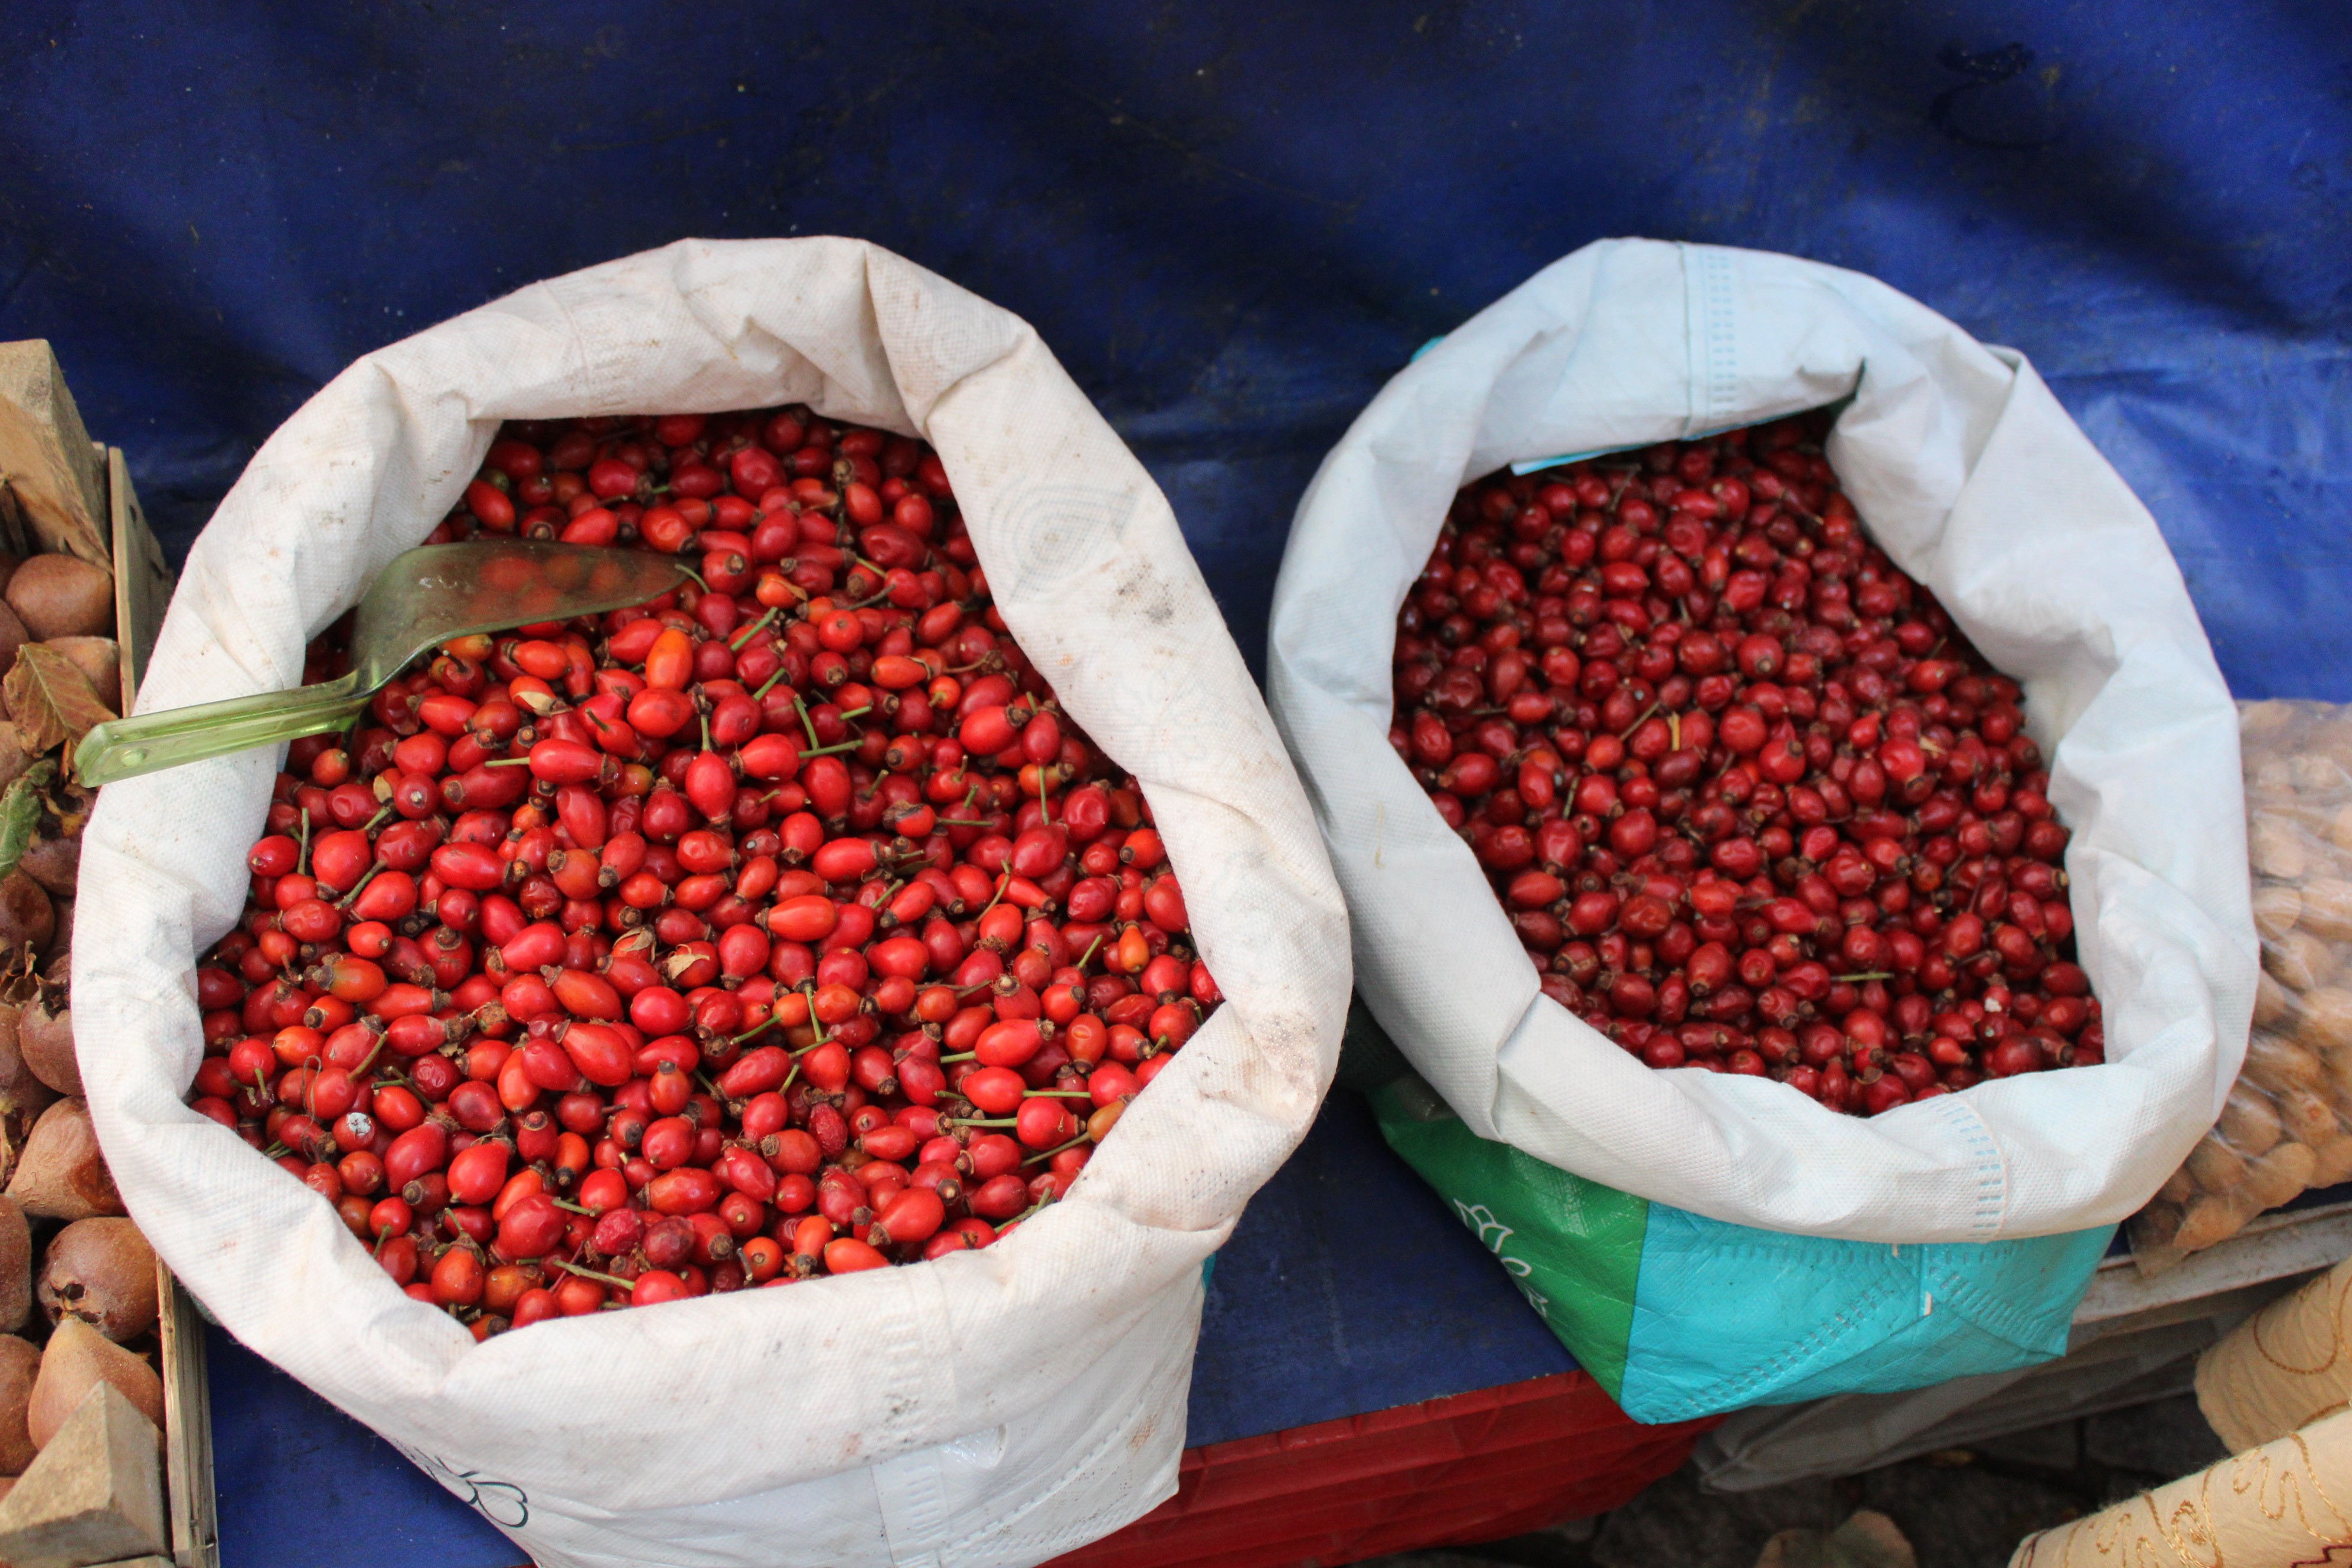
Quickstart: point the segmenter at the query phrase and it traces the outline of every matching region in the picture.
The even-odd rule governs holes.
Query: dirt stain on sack
[[[1114,596],[1125,608],[1139,614],[1158,626],[1166,626],[1173,619],[1175,612],[1172,594],[1148,562],[1138,562],[1113,588]]]

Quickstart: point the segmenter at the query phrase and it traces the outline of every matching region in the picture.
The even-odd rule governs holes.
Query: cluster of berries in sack
[[[509,426],[432,543],[497,533],[679,554],[698,580],[642,607],[452,643],[383,689],[352,731],[295,742],[251,858],[248,910],[197,969],[206,1049],[191,1099],[331,1201],[397,1284],[487,1334],[545,1319],[921,1260],[991,1244],[1066,1191],[1124,1110],[1221,1000],[1192,946],[1183,897],[1137,784],[1076,730],[1005,628],[938,458],[923,443],[792,409]],[[343,669],[335,631],[313,645],[310,680]]]
[[[1871,1115],[1995,1078],[2104,1060],[2099,1006],[2074,954],[2061,825],[2015,681],[1994,672],[1929,594],[1871,543],[1822,452],[1819,419],[1797,419],[1521,476],[1495,475],[1463,489],[1396,625],[1392,745],[1479,859],[1550,996],[1648,1064],[1772,1077],[1836,1110]]]

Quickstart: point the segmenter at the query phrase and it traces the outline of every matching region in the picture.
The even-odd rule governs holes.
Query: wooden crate
[[[66,552],[103,566],[111,557],[108,532],[107,449],[89,439],[50,345],[43,339],[0,343],[0,546],[16,554]]]
[[[194,1300],[160,1259],[162,1375],[166,1410],[164,1458],[165,1502],[174,1563],[180,1568],[219,1568],[205,1325]]]
[[[174,577],[140,506],[121,449],[103,447],[108,481],[110,535],[115,579],[116,619],[121,658],[122,712],[129,713],[174,586]]]
[[[121,450],[89,440],[47,342],[0,343],[0,548],[20,555],[62,552],[108,565],[113,571],[122,710],[128,713],[148,663],[173,587],[173,575],[143,515]],[[161,1464],[138,1443],[114,1443],[89,1479],[111,1478],[97,1493],[127,1496],[160,1487],[173,1568],[218,1568],[205,1327],[195,1301],[159,1259],[160,1340],[164,1419]],[[55,1477],[73,1491],[84,1471],[77,1462]]]
[[[166,1510],[175,1568],[219,1568],[205,1322],[194,1298],[159,1258],[160,1339],[166,1418],[163,1459]],[[130,712],[173,589],[174,580],[140,506],[121,449],[101,447],[106,478],[124,711]]]

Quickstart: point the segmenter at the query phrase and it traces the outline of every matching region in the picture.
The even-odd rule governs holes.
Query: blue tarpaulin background
[[[0,336],[53,339],[93,433],[125,448],[147,507],[176,557],[261,438],[356,355],[533,279],[680,237],[846,233],[886,244],[1029,318],[1159,478],[1254,665],[1287,519],[1319,456],[1397,364],[1545,263],[1599,236],[1635,234],[1781,249],[1875,274],[1990,340],[2022,348],[2158,516],[2237,691],[2352,699],[2352,32],[2341,3],[1739,0],[1561,5],[1119,3],[1018,5],[253,1],[240,5],[16,0],[0,10]],[[1354,1103],[1336,1101],[1308,1150],[1252,1213],[1216,1279],[1194,1399],[1195,1440],[1233,1436],[1558,1370],[1557,1352],[1493,1271],[1415,1263],[1468,1242],[1377,1144]],[[324,1539],[346,1563],[497,1562],[498,1542],[403,1536],[383,1516],[421,1517],[389,1491],[336,1514],[285,1459],[345,1452],[229,1363],[257,1421],[292,1423],[221,1477],[231,1567],[305,1557]],[[302,1506],[269,1514],[265,1486]]]
[[[1951,0],[1890,6],[1836,0],[1541,5],[1216,3],[1002,5],[342,0],[207,5],[15,0],[0,13],[0,333],[56,340],[92,429],[123,447],[169,544],[183,545],[262,437],[356,355],[530,280],[676,238],[844,232],[886,244],[1029,318],[1160,479],[1253,658],[1287,517],[1318,456],[1396,364],[1549,260],[1600,236],[1638,234],[1780,249],[1876,274],[1988,339],[2024,349],[2164,524],[2235,685],[2352,698],[2352,619],[2332,612],[2351,583],[2352,29],[2338,2]]]

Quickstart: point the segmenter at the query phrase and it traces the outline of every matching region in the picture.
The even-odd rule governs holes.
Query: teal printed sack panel
[[[1386,1142],[1436,1190],[1485,1244],[1566,1347],[1633,1419],[1653,1424],[1845,1393],[1900,1391],[2053,1359],[2064,1352],[2072,1314],[2112,1237],[2113,1226],[2024,1240],[1896,1246],[1801,1237],[1718,1222],[1581,1179],[1504,1143],[1479,1139],[1418,1076],[1404,1075],[1370,1095]]]

